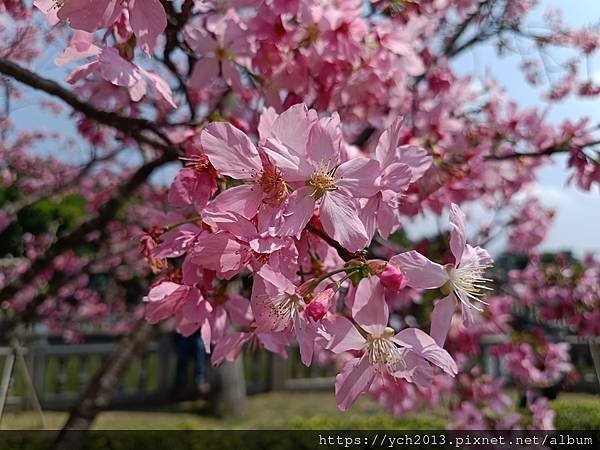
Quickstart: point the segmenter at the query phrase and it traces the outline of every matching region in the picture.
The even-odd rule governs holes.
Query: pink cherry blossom
[[[314,342],[317,335],[317,330],[314,324],[306,317],[304,300],[296,292],[296,287],[292,282],[266,265],[256,272],[256,277],[253,285],[251,301],[252,309],[256,320],[257,332],[293,332],[298,340],[302,362],[308,366],[312,361],[314,349]]]
[[[74,83],[89,76],[93,78],[99,78],[115,86],[126,88],[132,101],[136,102],[141,100],[146,95],[148,88],[148,84],[146,80],[149,80],[155,94],[169,105],[174,108],[176,107],[170,87],[161,77],[154,73],[146,70],[121,57],[116,49],[112,48],[106,48],[90,62],[74,70],[67,78],[67,82]]]
[[[377,373],[383,373],[425,386],[431,383],[433,372],[429,363],[436,365],[452,376],[457,373],[456,363],[446,351],[437,345],[429,335],[416,328],[407,328],[397,333],[388,326],[389,311],[384,298],[384,289],[376,276],[361,281],[357,289],[352,310],[352,318],[362,331],[358,330],[351,321],[343,317],[336,317],[324,330],[332,336],[327,348],[337,354],[351,350],[360,352],[360,355],[348,361],[336,378],[336,400],[340,409],[346,411],[360,394],[368,390]]]
[[[296,130],[306,123],[306,107],[296,107],[294,111],[300,115],[301,120],[283,122],[278,136],[267,138],[264,145],[265,152],[282,172],[284,180],[294,186],[295,190],[289,196],[283,215],[285,220],[279,232],[285,235],[298,236],[312,217],[316,204],[319,203],[319,217],[325,231],[347,249],[353,251],[363,248],[368,240],[365,228],[358,216],[359,206],[355,198],[367,198],[376,192],[375,181],[378,170],[378,163],[368,158],[355,158],[340,164],[339,116],[335,115],[312,123],[309,128],[303,128],[299,135]],[[280,124],[275,120],[274,127]]]
[[[244,58],[249,52],[249,42],[245,31],[240,24],[239,17],[230,9],[226,16],[220,21],[212,33],[196,26],[188,26],[185,30],[186,41],[193,51],[199,54],[200,58],[194,66],[190,79],[190,85],[195,89],[205,89],[221,76],[227,84],[237,90],[242,90],[239,65],[245,62]]]
[[[431,289],[444,286],[449,291],[449,295],[435,304],[431,319],[431,334],[439,345],[443,345],[449,329],[457,301],[462,304],[462,316],[465,323],[472,324],[474,320],[472,310],[482,311],[477,303],[485,303],[482,299],[486,291],[492,289],[485,285],[491,280],[484,277],[484,271],[491,266],[492,260],[487,251],[479,247],[473,247],[466,243],[466,217],[457,205],[452,204],[450,214],[450,248],[454,258],[454,264],[445,267],[431,261],[416,251],[411,251],[391,257],[390,262],[398,265],[408,278],[407,285],[417,289]]]
[[[145,52],[149,53],[156,45],[158,36],[163,32],[167,24],[166,14],[159,0],[129,0],[124,7],[120,0],[73,0],[58,2],[51,0],[35,0],[34,5],[47,15],[49,23],[53,24],[59,20],[66,20],[73,29],[93,33],[101,28],[107,28],[117,21],[123,8],[127,8],[129,15],[129,21],[138,43]]]
[[[280,205],[287,196],[287,187],[279,169],[271,163],[267,157],[260,154],[254,145],[245,134],[228,123],[212,123],[204,129],[201,135],[202,146],[212,165],[218,170],[221,175],[228,176],[238,180],[244,180],[248,183],[224,191],[213,200],[208,207],[208,211],[234,211],[248,219],[254,217],[262,203],[276,207]]]

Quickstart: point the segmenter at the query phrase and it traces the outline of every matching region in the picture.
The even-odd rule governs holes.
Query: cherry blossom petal
[[[394,232],[399,228],[400,224],[400,218],[397,209],[397,207],[395,208],[384,201],[380,201],[378,210],[377,211],[377,217],[378,231],[382,238],[386,239]]]
[[[306,366],[310,366],[312,361],[317,333],[316,328],[310,324],[307,320],[302,319],[299,315],[296,315],[294,319],[294,327],[299,348],[302,363]]]
[[[473,248],[470,244],[466,244],[464,248],[461,260],[459,262],[458,266],[461,267],[478,266],[492,264],[493,260],[489,254],[486,250],[478,246]]]
[[[360,219],[356,206],[351,198],[336,191],[326,193],[322,199],[320,206],[320,219],[326,233],[334,239],[349,251],[358,251],[365,247],[368,241],[367,233],[363,224]]]
[[[55,64],[62,66],[81,59],[99,55],[102,51],[101,48],[93,44],[94,34],[79,30],[75,30],[70,40],[68,45],[65,49],[62,54],[55,59]]]
[[[321,322],[324,330],[327,335],[328,342],[326,348],[336,354],[343,353],[350,350],[359,350],[365,347],[366,343],[365,339],[358,331],[351,321],[344,317],[338,316],[334,316],[334,319],[326,318]]]
[[[433,379],[433,368],[426,360],[411,350],[407,349],[401,349],[402,353],[402,357],[394,369],[393,375],[397,377],[403,378],[410,382],[417,384],[424,387],[430,387]]]
[[[365,354],[360,359],[356,358],[348,361],[340,373],[336,376],[335,389],[335,395],[338,406],[341,411],[346,411],[352,405],[359,395],[367,391],[374,377],[374,367],[370,364],[368,356]]]
[[[456,309],[456,304],[457,304],[455,296],[452,294],[438,301],[435,305],[431,314],[431,319],[430,334],[435,341],[439,346],[443,347],[448,333],[451,326],[452,319]]]
[[[452,203],[450,209],[450,249],[455,258],[455,263],[457,264],[461,261],[463,252],[466,244],[466,218],[463,212],[456,204]]]
[[[270,129],[270,136],[264,136],[274,138],[297,155],[306,155],[306,148],[311,127],[310,125],[315,120],[310,117],[306,105],[302,104],[298,104],[289,108],[275,118]]]
[[[319,122],[317,122],[311,127],[308,139],[306,154],[316,165],[332,168],[338,164],[340,150],[339,145],[339,141],[336,141],[330,132],[330,130]]]
[[[208,204],[204,210],[206,214],[215,214],[229,211],[234,212],[247,219],[251,219],[256,215],[264,196],[263,191],[255,185],[249,184],[233,187],[221,192]]]
[[[218,43],[212,36],[212,35],[202,28],[188,25],[184,29],[184,35],[185,41],[195,53],[206,54],[214,51],[217,47]]]
[[[313,190],[309,187],[303,187],[294,191],[288,198],[283,214],[283,222],[279,229],[279,234],[283,236],[299,236],[314,214],[315,201],[314,197],[310,195]]]
[[[175,207],[182,208],[193,204],[199,212],[207,203],[210,197],[216,189],[215,183],[211,175],[203,173],[199,173],[192,169],[188,168],[183,168],[176,176],[169,191],[168,197],[169,203]]]
[[[381,336],[388,323],[389,315],[389,310],[384,295],[384,287],[377,276],[372,276],[368,278],[363,278],[360,282],[356,290],[352,307],[352,316],[357,323],[365,330],[369,333],[375,336]]]
[[[297,152],[292,148],[275,138],[268,138],[263,145],[263,149],[269,157],[281,172],[286,181],[291,182],[301,182],[309,179],[314,170],[307,160],[305,155]]]
[[[379,204],[381,200],[381,197],[378,193],[378,195],[371,197],[360,211],[359,216],[365,228],[366,233],[369,240],[372,239],[377,229],[378,222],[377,211],[379,208]]]
[[[396,161],[396,150],[400,137],[400,132],[404,120],[400,117],[395,120],[392,125],[384,130],[380,137],[375,150],[376,157],[383,169]]]
[[[400,193],[406,190],[412,179],[412,170],[408,165],[401,163],[394,163],[384,168],[383,175],[381,181],[382,188],[392,190],[393,192]]]
[[[448,274],[444,267],[430,260],[416,251],[410,251],[393,256],[390,260],[391,263],[398,265],[408,278],[408,286],[418,289],[431,289],[440,287],[448,281]]]
[[[376,185],[375,181],[379,174],[380,170],[379,164],[377,161],[367,158],[355,158],[343,163],[336,169],[337,186],[350,196],[357,197],[362,197],[366,198],[374,195],[379,191],[379,187]]]
[[[62,3],[57,13],[58,18],[62,20],[68,20],[71,28],[86,31],[91,33],[102,27],[106,26],[115,21],[120,13],[120,0],[70,0]]]
[[[236,275],[247,262],[247,257],[248,247],[238,241],[230,234],[226,232],[208,233],[204,234],[198,239],[194,248],[190,255],[193,262],[207,269],[214,270],[222,278],[228,279]]]
[[[436,343],[432,337],[423,331],[417,328],[406,328],[395,335],[391,340],[404,347],[413,350],[415,353],[441,368],[447,373],[451,375],[457,374],[458,370],[456,363],[447,351],[442,348]]]
[[[162,99],[170,106],[175,109],[177,106],[173,97],[173,94],[171,89],[167,82],[159,75],[151,71],[142,71],[149,79],[154,92],[158,99]]]
[[[211,85],[219,76],[219,62],[215,58],[209,57],[204,57],[196,62],[190,75],[188,83],[191,88],[198,90],[204,89]]]
[[[414,182],[421,178],[429,168],[433,162],[432,158],[428,154],[427,150],[421,147],[410,145],[404,145],[397,147],[398,161],[407,165],[411,168],[412,174],[411,182]]]
[[[252,333],[240,332],[234,332],[224,336],[219,340],[217,342],[214,348],[211,358],[211,364],[216,367],[220,365],[225,360],[230,362],[234,362],[237,359],[241,352],[245,343],[249,341],[252,337]]]
[[[161,243],[153,250],[153,255],[158,258],[164,258],[166,257],[173,258],[181,256],[191,249],[193,246],[197,237],[202,233],[202,229],[196,225],[192,224],[183,224],[167,232],[161,236]]]
[[[249,326],[253,319],[250,303],[248,299],[238,294],[231,294],[225,304],[225,308],[232,322],[240,326]]]
[[[159,0],[135,0],[129,2],[129,19],[131,27],[136,37],[138,43],[145,53],[149,54],[153,50],[156,45],[158,36],[165,30],[167,23],[167,17],[164,9]]]
[[[212,165],[223,175],[242,180],[247,179],[251,179],[257,175],[262,169],[262,165],[259,154],[254,145],[244,133],[229,123],[219,122],[214,122],[207,125],[203,130],[201,134],[201,144]]]

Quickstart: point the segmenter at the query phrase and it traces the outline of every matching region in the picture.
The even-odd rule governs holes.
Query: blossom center
[[[477,264],[461,267],[448,267],[449,284],[449,288],[459,299],[467,307],[482,311],[482,309],[474,304],[473,301],[478,303],[487,304],[483,299],[488,291],[494,290],[487,284],[492,282],[492,280],[483,276],[486,269],[490,268],[492,264]]]
[[[279,205],[284,200],[288,193],[287,186],[283,177],[279,170],[275,167],[271,165],[265,166],[260,179],[258,183],[266,195],[267,194],[263,201],[268,204],[275,206]]]
[[[329,164],[325,165],[321,165],[313,174],[307,184],[315,189],[311,195],[317,200],[323,197],[328,192],[337,190],[335,174],[337,167],[329,168]]]
[[[227,50],[226,48],[222,47],[218,47],[215,51],[215,58],[221,61],[234,60],[234,55]]]
[[[367,336],[367,343],[368,353],[371,364],[376,365],[382,365],[386,368],[388,372],[393,373],[395,368],[402,358],[402,354],[400,348],[390,339],[394,334],[394,330],[387,326],[381,336],[376,336],[371,335]]]
[[[294,294],[291,295],[284,293],[274,299],[270,306],[270,315],[273,321],[274,326],[273,331],[283,331],[289,325],[298,309],[300,297]]]

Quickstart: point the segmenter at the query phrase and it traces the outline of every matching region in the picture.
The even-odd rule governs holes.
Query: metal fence
[[[72,344],[44,339],[35,339],[24,343],[24,357],[36,391],[43,409],[68,409],[111,352],[120,337],[92,336],[83,344]],[[172,335],[164,334],[151,341],[146,347],[144,352],[133,360],[117,388],[116,394],[108,407],[114,408],[165,403],[174,400],[174,390],[180,399],[183,393],[192,391],[194,386],[174,386],[176,355]],[[335,368],[329,364],[315,364],[306,368],[300,361],[297,348],[292,347],[286,360],[265,351],[248,351],[243,354],[243,361],[247,393],[250,395],[267,391],[331,389],[334,384]],[[587,343],[570,338],[572,360],[582,377],[569,389],[578,391],[599,392]],[[503,361],[494,357],[490,351],[493,346],[507,341],[505,336],[485,336],[481,342],[481,355],[484,372],[511,378]],[[11,379],[7,406],[11,408],[26,408],[31,406],[22,374],[18,365]],[[0,374],[11,351],[10,347],[0,347]],[[189,381],[193,378],[190,371]]]
[[[43,409],[65,410],[71,407],[80,393],[113,350],[120,337],[89,336],[84,344],[72,344],[56,340],[50,341],[44,338],[31,339],[22,345],[28,372],[31,376],[36,393]],[[188,386],[174,386],[176,358],[173,335],[163,334],[148,343],[143,353],[131,361],[125,376],[121,379],[116,392],[109,406],[113,408],[158,404],[193,396],[191,365],[189,363]],[[333,368],[314,365],[308,369],[301,364],[296,349],[292,348],[288,359],[284,360],[267,351],[259,350],[242,353],[247,394],[251,395],[274,390],[287,390],[328,388],[333,386]],[[29,408],[31,401],[21,368],[16,364],[10,381],[7,408]],[[8,357],[13,350],[9,347],[0,347],[0,374],[2,373]],[[211,368],[207,362],[209,380]]]

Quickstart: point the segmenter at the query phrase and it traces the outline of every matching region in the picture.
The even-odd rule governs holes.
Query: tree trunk
[[[99,411],[109,403],[116,390],[119,382],[135,355],[141,352],[150,341],[154,333],[154,328],[141,318],[134,326],[130,333],[118,343],[109,357],[104,363],[99,371],[87,386],[75,405],[71,410],[68,419],[54,442],[53,450],[64,450],[78,447],[78,440],[83,437],[83,433],[74,433],[73,430],[88,430],[92,425]]]
[[[246,387],[242,356],[240,356],[234,363],[224,362],[218,368],[214,369],[211,382],[210,398],[213,414],[219,417],[241,417],[245,414],[246,396]]]

